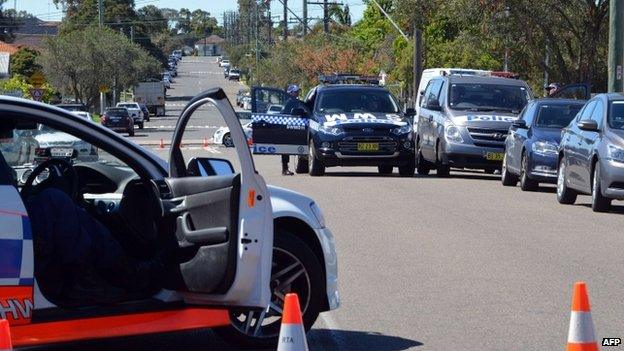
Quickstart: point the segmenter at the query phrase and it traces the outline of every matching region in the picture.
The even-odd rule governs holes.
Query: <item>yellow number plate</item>
[[[358,151],[378,151],[379,149],[379,144],[377,143],[358,143],[357,148],[358,146]]]
[[[504,156],[504,153],[500,153],[488,152],[486,154],[486,158],[487,160],[498,161],[502,161]]]

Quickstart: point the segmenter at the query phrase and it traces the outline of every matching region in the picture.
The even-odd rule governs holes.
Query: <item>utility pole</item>
[[[328,33],[329,31],[329,7],[328,0],[323,0],[323,25],[324,33]]]
[[[624,21],[624,5],[621,0],[611,0],[609,6],[610,10],[609,19],[609,42],[608,65],[608,92],[623,92],[622,75],[622,66],[624,62],[623,58],[624,54],[624,35],[623,31]]]
[[[134,26],[132,24],[130,27],[130,38],[131,42],[134,42],[134,34],[135,34],[134,30]]]
[[[423,69],[422,60],[423,47],[422,42],[422,32],[415,23],[414,28],[414,52],[413,75],[413,86],[412,91],[413,105],[417,100],[419,93],[420,95],[419,87],[422,73]]]
[[[308,0],[303,0],[303,37],[306,37],[308,33],[308,11],[307,7],[308,3]]]
[[[103,27],[104,23],[104,9],[103,0],[98,0],[98,7],[99,27]],[[106,99],[105,93],[101,91],[100,92],[100,115],[103,115],[105,111]]]
[[[549,81],[549,73],[548,71],[550,63],[550,49],[548,43],[546,43],[545,50],[544,70],[544,88],[548,87]],[[544,96],[545,98],[546,96],[546,92]]]
[[[288,31],[288,0],[283,0],[283,41],[287,43]]]

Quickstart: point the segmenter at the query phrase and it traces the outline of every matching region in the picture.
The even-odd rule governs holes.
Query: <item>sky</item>
[[[191,10],[198,9],[202,9],[209,12],[221,22],[223,12],[229,10],[237,10],[237,0],[179,0],[175,1],[167,0],[135,0],[135,5],[138,8],[148,5],[154,5],[158,7],[181,8],[187,8]],[[26,11],[43,20],[61,20],[63,15],[62,10],[56,8],[52,0],[6,0],[4,8],[12,8],[15,4],[18,11]],[[342,3],[349,4],[351,11],[351,15],[354,22],[361,18],[366,5],[360,0],[343,0]],[[319,18],[323,16],[322,6],[318,5],[308,5],[308,14],[310,18]],[[290,9],[301,17],[303,0],[289,0]],[[272,0],[272,11],[273,15],[282,17],[283,12],[283,8],[279,0]],[[279,17],[273,20],[279,20]]]

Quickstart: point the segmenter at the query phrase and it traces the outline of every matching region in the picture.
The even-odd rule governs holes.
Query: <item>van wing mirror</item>
[[[526,121],[524,120],[517,120],[512,123],[512,125],[513,127],[521,129],[526,129],[527,127]]]

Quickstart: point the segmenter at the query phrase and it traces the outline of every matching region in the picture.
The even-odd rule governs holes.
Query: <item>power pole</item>
[[[288,33],[288,2],[287,0],[283,0],[283,41],[285,42],[287,41]]]
[[[103,27],[104,23],[104,9],[103,0],[98,0],[98,11],[99,23],[99,27]],[[100,115],[103,115],[105,111],[106,99],[105,93],[101,91],[100,92]]]
[[[308,33],[308,25],[307,27],[308,21],[308,11],[307,7],[308,3],[308,0],[303,0],[303,37],[306,37]]]
[[[271,4],[270,0],[266,1],[267,11],[267,42],[270,46],[272,42],[272,29],[273,27],[271,13]]]
[[[608,92],[623,92],[622,77],[622,66],[624,63],[624,52],[624,35],[623,31],[624,19],[624,5],[621,0],[611,0],[609,5],[610,9],[609,24],[609,42],[608,65]]]
[[[131,42],[134,42],[134,27],[132,24],[130,27],[130,36]]]
[[[323,0],[323,25],[324,33],[328,33],[329,31],[329,7],[328,0]]]

